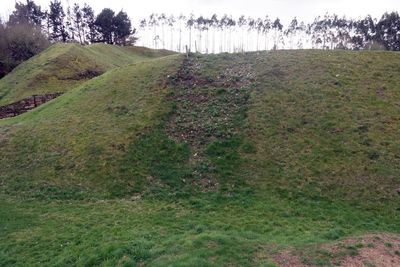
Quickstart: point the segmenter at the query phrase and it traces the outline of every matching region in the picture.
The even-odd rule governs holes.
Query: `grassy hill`
[[[400,186],[400,127],[399,54],[387,52],[305,51],[278,51],[259,53],[184,56],[135,48],[116,48],[99,45],[87,47],[70,46],[73,51],[82,49],[104,68],[100,76],[75,83],[63,96],[21,116],[0,121],[0,265],[59,266],[65,265],[88,266],[274,266],[281,261],[275,260],[281,251],[294,250],[303,264],[326,265],[340,262],[349,255],[355,255],[362,245],[342,246],[340,253],[318,249],[317,245],[371,233],[400,233],[399,198],[396,191]],[[22,74],[23,65],[0,81],[0,85]],[[61,47],[55,46],[31,61],[48,57]],[[394,254],[399,252],[398,244],[390,244]],[[52,67],[50,71],[62,73],[65,69]],[[121,55],[125,53],[135,55],[133,60]],[[89,64],[83,69],[92,70],[93,65]],[[45,67],[34,70],[47,72]],[[7,95],[15,97],[12,89]]]
[[[52,46],[42,53],[23,63],[5,78],[0,80],[0,105],[8,104],[17,101],[34,94],[41,94],[57,92],[65,92],[113,68],[131,64],[140,61],[171,54],[171,52],[162,50],[153,50],[137,47],[119,47],[101,44],[96,44],[85,47],[77,44],[57,44]]]

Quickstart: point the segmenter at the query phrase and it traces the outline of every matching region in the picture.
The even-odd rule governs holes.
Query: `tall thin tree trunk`
[[[223,45],[224,37],[223,39],[224,35],[222,30],[221,29],[220,43],[220,52],[223,52]]]
[[[192,31],[190,26],[189,31],[189,52],[191,52],[192,42],[191,37],[192,39],[191,35]]]
[[[173,33],[173,28],[171,25],[171,33],[170,46],[170,50],[173,50],[173,35],[174,31]]]
[[[228,45],[228,52],[232,52],[232,30],[230,26],[229,30],[229,34]]]
[[[182,30],[180,26],[179,33],[179,50],[178,48],[179,52],[182,52],[181,47],[181,45],[182,41],[181,43],[182,39]]]
[[[215,53],[215,30],[216,30],[214,27],[213,31],[213,35],[212,46],[212,52]]]
[[[268,36],[266,32],[265,34],[265,38],[264,43],[265,47],[264,49],[266,52],[267,48],[267,42]]]
[[[157,49],[157,30],[155,25],[153,26],[154,34],[154,40],[153,38],[154,42],[154,48]]]
[[[199,51],[197,51],[201,53],[202,51],[201,52],[202,46],[201,47],[202,42],[201,44],[202,38],[201,28],[200,30],[199,28],[199,40],[198,47]]]
[[[257,30],[257,39],[256,50],[259,51],[259,30]]]
[[[207,27],[206,33],[206,37],[205,44],[206,53],[207,55],[209,51],[208,50],[209,36],[209,30]]]
[[[164,32],[165,34],[164,29],[164,23],[162,23],[162,46],[164,50],[165,48],[165,35]]]
[[[242,33],[241,44],[241,49],[243,53],[244,51],[244,29],[242,29]]]

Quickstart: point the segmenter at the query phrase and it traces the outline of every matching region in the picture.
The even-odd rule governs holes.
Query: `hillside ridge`
[[[190,54],[188,58],[180,54],[148,58],[113,68],[68,90],[61,96],[27,113],[0,121],[0,219],[1,232],[0,261],[17,265],[77,265],[116,266],[120,265],[179,266],[284,266],[288,264],[323,265],[375,262],[364,254],[370,251],[384,256],[385,260],[397,260],[400,248],[396,243],[400,232],[399,199],[398,195],[400,166],[400,90],[400,53],[378,52],[291,50],[251,53],[207,55]]]
[[[169,55],[174,54],[174,52],[163,50],[153,50],[140,47],[121,47],[103,44],[96,44],[88,46],[84,46],[77,44],[55,44],[50,47],[38,55],[21,64],[9,74],[0,80],[0,105],[4,105],[21,100],[27,97],[49,93],[54,93],[65,92],[89,80],[94,77],[98,76],[113,68],[128,65],[136,62]]]

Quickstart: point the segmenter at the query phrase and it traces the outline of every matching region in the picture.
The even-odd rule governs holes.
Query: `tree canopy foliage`
[[[8,25],[0,21],[0,78],[4,76],[19,64],[40,52],[49,46],[50,43],[39,27],[26,22],[13,24]]]

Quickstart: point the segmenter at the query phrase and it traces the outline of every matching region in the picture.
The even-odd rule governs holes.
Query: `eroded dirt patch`
[[[168,99],[174,103],[174,109],[172,115],[165,128],[169,137],[180,143],[187,143],[191,151],[190,163],[194,166],[193,183],[207,190],[213,190],[219,186],[213,175],[214,167],[206,158],[204,154],[207,146],[217,140],[226,140],[237,135],[239,131],[248,106],[250,95],[250,84],[254,78],[250,62],[243,62],[234,65],[227,61],[220,66],[207,61],[207,58],[192,55],[184,61],[176,76],[170,78],[170,83],[173,90]]]
[[[3,106],[0,107],[0,119],[2,119],[17,116],[28,111],[33,109],[45,103],[62,95],[62,93],[49,93],[51,94],[38,95],[34,95],[19,101]]]
[[[102,71],[94,69],[95,70],[87,70],[77,73],[75,73],[72,75],[64,77],[59,77],[60,80],[76,80],[74,81],[86,80],[94,78],[103,74],[105,72],[103,71]]]
[[[272,256],[277,266],[287,267],[298,266],[330,266],[355,267],[371,267],[375,266],[396,267],[400,266],[400,235],[396,234],[371,234],[360,237],[353,238],[349,238],[333,244],[326,244],[315,247],[302,250],[285,250]]]
[[[167,125],[166,130],[169,135],[175,140],[188,143],[191,147],[200,148],[211,141],[220,138],[226,138],[234,134],[237,127],[234,124],[235,117],[247,106],[249,98],[249,86],[253,78],[252,72],[250,69],[250,64],[244,64],[232,66],[225,68],[214,67],[215,69],[210,71],[207,65],[194,55],[185,60],[177,75],[171,78],[171,83],[175,90],[169,97],[176,105],[172,117]],[[202,73],[202,70],[207,69],[213,74]]]

